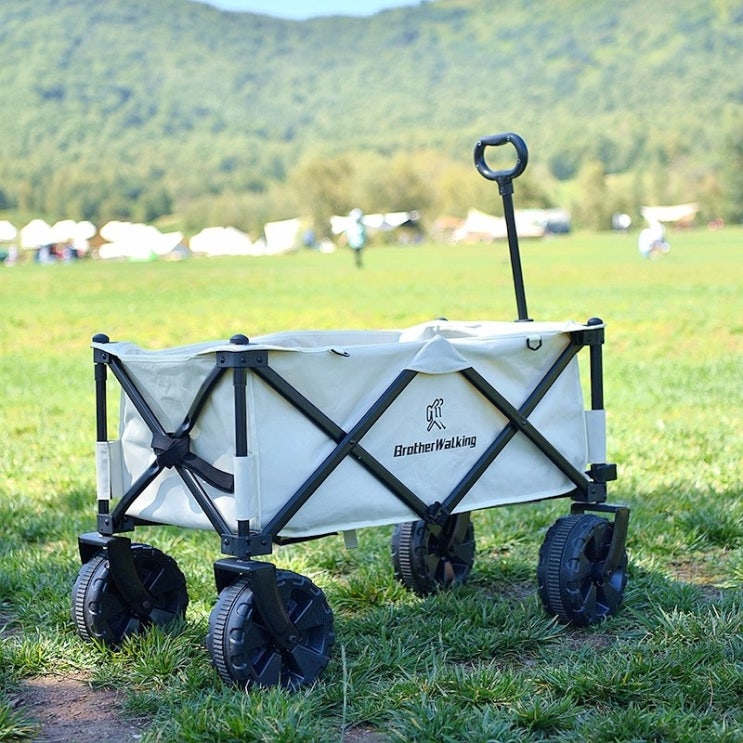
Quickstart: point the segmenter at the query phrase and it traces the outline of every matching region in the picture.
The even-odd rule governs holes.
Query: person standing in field
[[[670,246],[665,236],[665,230],[663,226],[660,222],[655,222],[640,232],[638,239],[638,249],[643,258],[653,258],[661,255],[666,254],[670,251]]]
[[[347,243],[354,253],[355,264],[358,268],[362,268],[362,252],[366,244],[367,237],[366,232],[366,228],[363,222],[363,213],[361,209],[355,208],[349,214],[347,225],[345,230]]]

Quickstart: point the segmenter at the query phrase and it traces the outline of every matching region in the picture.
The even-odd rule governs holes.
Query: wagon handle
[[[476,168],[481,175],[487,179],[495,181],[499,184],[500,195],[513,194],[513,187],[512,180],[520,175],[525,169],[528,162],[528,150],[524,141],[518,134],[508,132],[480,138],[475,147],[474,156]],[[490,146],[501,146],[508,143],[512,144],[516,150],[517,158],[515,165],[509,170],[492,170],[485,160],[485,149]]]
[[[480,138],[476,144],[474,151],[474,160],[477,171],[485,178],[497,182],[503,201],[515,294],[519,321],[529,321],[527,308],[514,213],[512,194],[514,190],[512,181],[525,170],[528,160],[528,152],[525,142],[518,134],[508,132]],[[517,158],[514,166],[507,170],[492,170],[485,160],[485,149],[490,146],[500,146],[511,143],[516,150]]]

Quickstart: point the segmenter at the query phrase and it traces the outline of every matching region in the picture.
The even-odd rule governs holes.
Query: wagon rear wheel
[[[144,611],[136,611],[127,604],[112,578],[109,561],[104,551],[98,553],[81,567],[72,591],[71,615],[78,633],[85,640],[96,640],[112,647],[118,646],[126,637],[140,632],[150,625],[164,625],[175,619],[184,617],[188,603],[188,597],[185,578],[173,559],[156,548],[141,544],[135,544],[130,547],[137,575],[144,588],[152,599],[152,604]]]
[[[614,524],[607,519],[589,514],[562,517],[549,529],[540,550],[537,574],[539,595],[548,613],[558,617],[559,621],[584,626],[595,624],[615,614],[621,604],[627,580],[627,554],[623,552],[619,563],[610,574],[606,575],[605,564],[611,546]]]
[[[399,524],[394,531],[391,544],[393,565],[396,579],[417,595],[424,596],[466,581],[474,562],[475,546],[474,529],[468,512],[448,517],[441,527],[420,520]]]
[[[254,594],[247,578],[240,578],[222,591],[211,613],[206,644],[219,675],[226,683],[243,686],[279,686],[292,689],[314,682],[329,662],[331,648],[335,638],[332,612],[322,591],[304,576],[285,570],[276,570],[276,578],[279,594],[289,617],[299,632],[299,642],[291,649],[282,648],[274,639],[268,624],[271,618],[264,618],[257,612]]]

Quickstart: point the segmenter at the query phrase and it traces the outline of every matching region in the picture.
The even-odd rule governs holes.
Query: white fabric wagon
[[[570,498],[570,512],[547,529],[539,553],[536,590],[546,610],[560,621],[582,626],[599,623],[619,610],[627,578],[626,539],[630,509],[607,502],[607,482],[616,479],[616,465],[606,462],[603,393],[603,321],[594,317],[584,324],[532,322],[527,312],[514,215],[512,181],[525,169],[529,154],[522,138],[511,132],[479,139],[474,152],[477,171],[498,184],[503,201],[518,316],[517,322],[430,322],[402,330],[289,332],[153,351],[98,335],[93,338],[96,396],[97,530],[77,538],[82,564],[72,592],[72,618],[81,637],[116,647],[129,635],[185,616],[188,600],[185,577],[173,559],[154,546],[132,541],[126,534],[147,523],[214,529],[220,536],[222,557],[213,563],[218,599],[210,614],[206,645],[219,676],[230,685],[296,687],[313,683],[328,663],[335,636],[333,617],[322,590],[308,578],[255,557],[271,554],[272,546],[343,531],[348,545],[356,528],[395,524],[390,544],[394,577],[420,597],[466,582],[476,553],[472,510],[563,496]],[[117,439],[108,439],[108,372],[112,372],[122,389]],[[517,161],[510,170],[492,170],[484,157],[487,147],[514,147]],[[577,356],[586,347],[588,352],[586,411]]]
[[[281,525],[278,536],[296,538],[406,521],[419,517],[389,486],[389,479],[401,483],[427,505],[442,504],[510,422],[462,373],[472,369],[518,410],[584,327],[576,323],[433,321],[403,330],[285,332],[253,338],[245,348],[324,415],[344,433],[354,430],[403,371],[410,381],[386,403],[386,409],[337,462],[287,523]],[[231,493],[206,482],[203,488],[234,533],[238,519],[249,520],[251,531],[264,529],[340,445],[306,415],[255,373],[246,373],[246,456],[236,456],[232,375],[224,375],[205,399],[190,433],[190,452],[216,469],[235,476]],[[117,358],[166,433],[178,430],[220,354],[235,352],[234,344],[206,343],[150,352],[128,343],[94,343],[95,348]],[[510,440],[473,482],[452,511],[456,513],[564,495],[576,486],[523,432],[512,433]],[[573,355],[530,414],[528,422],[580,472],[590,459],[587,419],[577,360]],[[153,461],[153,432],[128,394],[122,395],[118,441],[98,443],[99,499],[126,493]],[[192,528],[212,526],[176,468],[166,466],[129,507],[126,514],[143,520]],[[598,461],[603,461],[603,417],[591,423]],[[353,454],[358,446],[375,468],[364,467]],[[381,482],[376,470],[389,473]]]

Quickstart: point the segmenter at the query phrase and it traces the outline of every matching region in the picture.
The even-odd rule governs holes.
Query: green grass
[[[552,522],[568,510],[564,500],[495,509],[474,515],[478,553],[469,583],[456,590],[420,600],[394,582],[389,557],[390,528],[361,531],[359,550],[346,552],[339,537],[277,549],[272,558],[279,566],[305,574],[323,589],[335,614],[337,642],[331,663],[314,687],[293,694],[276,689],[246,693],[224,687],[211,667],[203,642],[215,593],[211,565],[220,553],[215,534],[166,527],[137,530],[137,540],[152,543],[176,559],[187,577],[190,601],[186,622],[127,640],[117,653],[80,641],[69,619],[70,590],[79,566],[77,534],[95,529],[94,409],[90,339],[98,331],[151,348],[288,329],[402,327],[442,315],[454,319],[514,319],[515,307],[505,246],[370,248],[362,272],[355,269],[347,250],[326,256],[308,252],[276,258],[195,260],[178,263],[97,263],[45,266],[26,264],[0,270],[0,380],[0,740],[33,739],[34,724],[13,701],[24,679],[43,674],[85,676],[94,686],[124,689],[127,714],[145,719],[144,741],[353,741],[369,730],[388,741],[743,741],[743,503],[741,482],[743,345],[741,228],[672,234],[672,252],[661,261],[641,261],[632,236],[581,234],[522,244],[530,316],[539,320],[603,318],[606,322],[605,373],[610,459],[619,465],[619,479],[610,485],[610,500],[630,504],[630,577],[623,608],[611,622],[586,630],[556,626],[536,598],[534,571],[540,542]]]

